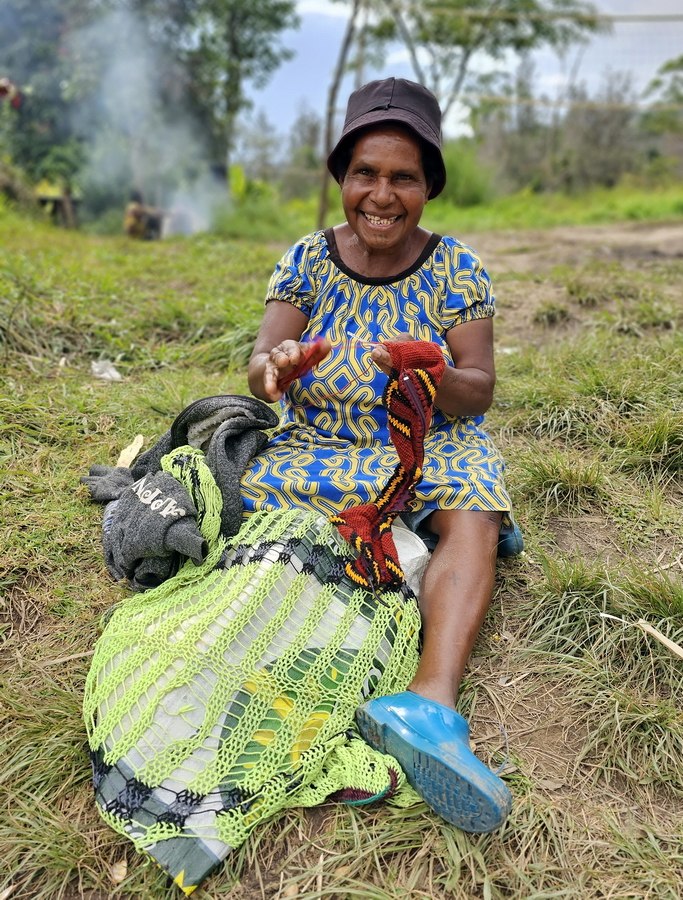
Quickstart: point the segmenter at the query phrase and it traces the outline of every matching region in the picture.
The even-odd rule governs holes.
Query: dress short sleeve
[[[442,243],[443,247],[443,269],[444,299],[442,309],[442,325],[446,331],[460,324],[474,320],[492,317],[495,313],[495,304],[490,278],[477,255],[472,249],[452,238],[444,238]]]
[[[310,317],[317,291],[315,270],[324,246],[323,232],[316,232],[301,239],[288,250],[277,264],[270,279],[266,294],[266,303],[275,300],[289,303]]]

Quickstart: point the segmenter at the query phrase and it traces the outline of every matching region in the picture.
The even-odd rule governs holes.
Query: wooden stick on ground
[[[635,623],[626,620],[622,618],[605,613],[600,613],[600,616],[605,619],[609,619],[620,622],[623,624],[638,627],[643,631],[657,640],[665,646],[674,654],[683,660],[683,647],[670,639],[663,634],[657,629],[641,618]]]
[[[649,634],[669,649],[669,650],[683,660],[683,647],[677,643],[668,638],[655,628],[644,620],[640,619],[635,624],[645,632]]]

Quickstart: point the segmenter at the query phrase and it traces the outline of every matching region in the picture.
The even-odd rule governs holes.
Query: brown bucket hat
[[[335,179],[339,179],[339,158],[350,137],[360,130],[372,125],[398,123],[407,127],[436,152],[431,154],[435,169],[433,182],[429,198],[434,198],[442,191],[446,181],[446,172],[441,149],[441,111],[435,95],[422,85],[406,79],[392,77],[370,82],[353,92],[349,98],[342,134],[327,160],[327,167]]]

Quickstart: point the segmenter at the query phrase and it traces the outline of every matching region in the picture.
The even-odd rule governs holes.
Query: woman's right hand
[[[371,357],[373,361],[385,375],[390,376],[393,366],[392,360],[389,352],[384,345],[385,342],[380,342],[371,352]],[[404,342],[417,340],[411,334],[401,332],[396,335],[396,337],[392,338],[392,342]]]
[[[278,301],[267,302],[263,318],[248,367],[248,379],[249,387],[253,395],[269,403],[275,402],[281,399],[284,392],[278,385],[278,381],[292,371],[299,362],[308,343],[301,344],[300,339],[308,323],[308,317],[289,303]]]
[[[284,392],[278,386],[278,381],[292,371],[300,362],[306,345],[294,340],[283,340],[266,354],[263,376],[263,384],[266,397],[272,403],[282,398]]]

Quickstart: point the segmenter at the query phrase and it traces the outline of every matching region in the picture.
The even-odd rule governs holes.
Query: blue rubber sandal
[[[511,794],[505,783],[482,763],[470,750],[468,724],[464,718],[448,707],[407,691],[397,694],[368,701],[356,710],[356,720],[363,738],[374,748],[392,756],[399,762],[410,784],[432,809],[445,820],[467,832],[480,833],[493,831],[502,825],[511,809]]]
[[[497,554],[499,558],[510,558],[520,555],[524,550],[524,539],[521,531],[517,524],[513,522],[510,525],[502,527],[500,532],[497,550]]]

